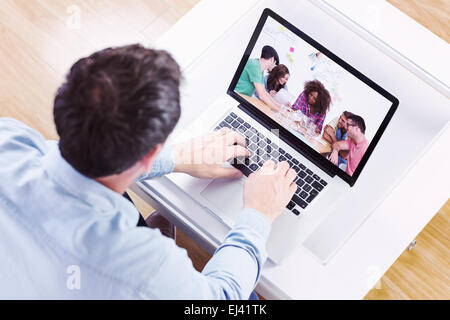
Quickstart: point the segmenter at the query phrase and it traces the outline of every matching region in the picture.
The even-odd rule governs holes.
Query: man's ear
[[[154,161],[163,147],[163,143],[162,145],[161,143],[157,145],[144,156],[140,161],[141,165],[143,166],[146,173],[149,173],[150,170]]]

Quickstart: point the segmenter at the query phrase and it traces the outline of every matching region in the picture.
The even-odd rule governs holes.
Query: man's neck
[[[364,135],[362,134],[360,135],[359,135],[355,137],[353,137],[353,139],[355,143],[355,144],[359,144],[365,141],[366,141],[366,139]]]
[[[112,175],[104,177],[95,178],[95,180],[103,185],[108,188],[116,192],[121,195],[125,193],[125,192],[140,175],[138,172],[129,171],[130,169],[120,174]]]
[[[131,167],[127,169],[120,173],[102,177],[97,178],[93,179],[102,184],[106,187],[120,194],[120,195],[124,194],[127,189],[142,175],[149,172],[153,162],[156,157],[162,148],[163,144],[159,144],[146,154],[140,161],[136,163]]]
[[[262,58],[259,59],[261,66],[261,70],[262,72],[266,70],[268,67],[268,61],[266,59]]]
[[[125,183],[121,183],[117,181],[108,179],[109,178],[97,178],[93,180],[95,180],[106,187],[118,193],[119,194],[124,194],[126,190],[127,190],[129,185]]]

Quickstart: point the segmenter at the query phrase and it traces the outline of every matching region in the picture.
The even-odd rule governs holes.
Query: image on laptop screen
[[[324,53],[307,42],[274,19],[268,16],[257,39],[234,88],[234,92],[287,130],[341,170],[350,177],[352,176],[391,108],[393,103],[364,82],[332,60]]]

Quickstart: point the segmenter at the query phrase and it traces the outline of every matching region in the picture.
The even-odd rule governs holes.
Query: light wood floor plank
[[[2,44],[0,48],[0,75],[1,79],[0,100],[2,104],[0,108],[0,116],[14,117],[22,121],[41,132],[45,137],[55,139],[56,135],[52,121],[52,107],[53,97],[59,81],[58,75],[38,56],[34,54],[34,49],[10,32],[2,32],[0,35],[0,43]]]
[[[434,33],[449,43],[450,43],[450,1],[446,0],[386,0],[391,4],[396,7]]]
[[[450,201],[449,199],[430,222],[416,238],[417,243],[414,248],[410,251],[406,249],[386,273],[382,277],[379,284],[366,295],[365,299],[450,299],[450,215]]]

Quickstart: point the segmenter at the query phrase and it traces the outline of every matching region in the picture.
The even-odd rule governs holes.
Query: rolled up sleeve
[[[229,232],[221,246],[219,247],[202,272],[205,276],[219,280],[227,299],[247,299],[255,287],[260,278],[262,269],[267,257],[266,244],[270,231],[271,226],[270,221],[266,217],[256,210],[248,208],[243,210],[237,220],[235,225]]]
[[[141,180],[150,179],[172,173],[174,169],[174,159],[172,147],[168,145],[164,145],[163,149],[160,152],[154,161],[151,168],[150,173],[142,175],[138,178],[139,182]]]

